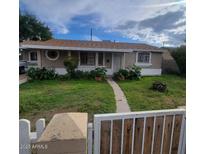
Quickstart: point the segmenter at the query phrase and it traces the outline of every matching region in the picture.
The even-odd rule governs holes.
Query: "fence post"
[[[185,154],[186,152],[186,123],[185,121],[183,135],[183,140],[182,138],[183,142],[182,140],[182,145],[181,148],[182,146],[181,150],[181,154]],[[185,116],[183,120],[186,121],[186,117]]]
[[[30,139],[30,121],[25,119],[20,119],[19,122],[19,154],[31,154]]]
[[[185,133],[186,122],[185,124],[185,115],[183,115],[182,120],[180,133],[179,142],[178,150],[178,154],[182,154],[183,148],[182,150],[183,146],[183,142]]]
[[[60,114],[55,114],[48,124],[40,137],[35,144],[35,146],[40,148],[36,148],[36,153],[39,154],[54,154],[67,153],[71,154],[72,153],[87,154],[87,137],[88,133],[87,131],[88,123],[87,125],[88,117],[87,119],[88,115],[87,113],[58,113]]]
[[[40,137],[43,132],[45,128],[45,120],[46,119],[42,118],[37,120],[35,125],[36,125],[37,140],[39,137]]]
[[[93,125],[94,124],[90,123],[88,125],[88,154],[92,154],[93,148]]]

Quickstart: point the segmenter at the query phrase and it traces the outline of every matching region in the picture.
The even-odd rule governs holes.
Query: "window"
[[[89,52],[81,52],[80,55],[80,65],[95,65],[95,53]]]
[[[150,53],[146,52],[140,52],[142,53],[138,53],[138,62],[141,63],[150,63]]]
[[[103,66],[103,53],[98,53],[98,66]]]
[[[37,61],[37,52],[36,51],[34,52],[30,52],[30,61]]]
[[[50,50],[48,51],[46,51],[46,55],[47,59],[52,60],[57,60],[59,57],[59,52],[58,51]]]

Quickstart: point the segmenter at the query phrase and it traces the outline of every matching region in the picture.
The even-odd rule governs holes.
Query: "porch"
[[[78,61],[79,59],[78,68],[76,69],[84,71],[90,71],[98,67],[102,67],[106,68],[107,72],[107,75],[111,75],[115,72],[116,72],[121,68],[125,68],[125,57],[124,53],[120,53],[102,52],[84,52],[80,51],[79,53],[78,51]]]
[[[107,71],[107,75],[113,75],[113,73],[118,71],[121,68],[125,68],[125,52],[101,51],[81,51],[53,50],[39,50],[35,49],[29,50],[30,49],[26,49],[23,51],[27,51],[22,53],[22,59],[27,61],[28,63],[28,67],[38,67],[42,68],[42,67],[55,69],[56,73],[61,74],[66,74],[66,70],[63,63],[65,58],[69,56],[74,57],[78,59],[78,65],[77,70],[85,71],[89,71],[93,70],[98,67],[105,67]]]

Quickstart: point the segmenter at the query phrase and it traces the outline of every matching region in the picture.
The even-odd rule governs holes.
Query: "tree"
[[[171,53],[177,64],[179,68],[182,75],[186,75],[186,47],[187,46],[183,45],[177,48],[173,51]]]
[[[44,24],[38,20],[37,20],[35,16],[28,14],[22,14],[20,10],[19,17],[19,37],[20,41],[27,40],[47,40],[52,38],[52,34],[49,28]]]

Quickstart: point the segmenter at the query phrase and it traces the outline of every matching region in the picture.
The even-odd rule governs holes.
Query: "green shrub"
[[[87,79],[93,79],[93,77],[92,77],[90,72],[86,71],[85,73],[84,71],[84,78]]]
[[[114,77],[113,75],[114,80],[127,80],[125,79],[133,80],[137,80],[141,78],[141,68],[136,66],[137,65],[134,65],[130,68],[124,69],[120,69],[118,72],[114,73]]]
[[[116,80],[123,80],[128,79],[129,75],[129,71],[126,69],[120,69],[118,72],[114,73],[113,78]]]
[[[28,69],[27,74],[30,78],[34,80],[38,78],[37,71],[38,73],[37,69],[39,68],[34,68],[32,67]]]
[[[75,71],[71,73],[73,74],[68,74],[68,73],[64,75],[58,75],[58,79],[60,80],[64,80],[77,79],[92,79],[95,77],[91,77],[91,73],[89,72],[85,72],[78,70]]]
[[[70,80],[71,78],[70,74],[66,74],[64,75],[58,75],[57,78],[59,80]]]
[[[134,65],[130,68],[129,69],[129,74],[128,78],[131,80],[139,80],[141,77],[141,68],[135,65]]]
[[[95,79],[96,75],[96,71],[95,70],[91,70],[90,73],[90,78]]]
[[[74,72],[78,65],[78,59],[77,58],[69,57],[64,60],[64,65],[66,68],[67,73],[70,74],[74,73]]]
[[[76,79],[90,79],[90,72],[87,72],[86,70],[86,72],[78,70],[77,70],[75,71],[74,71],[71,77],[71,78]]]
[[[149,89],[155,90],[153,91],[166,92],[167,90],[167,85],[164,83],[160,81],[155,81],[154,83],[153,81],[152,87]]]
[[[106,74],[107,70],[103,67],[99,67],[95,69],[95,75],[96,77],[100,77],[105,78],[106,76]]]
[[[57,76],[57,75],[54,70],[49,70],[43,67],[44,68],[33,68],[33,67],[29,69],[27,73],[29,77],[33,80],[52,80],[56,78]]]
[[[84,72],[79,70],[77,70],[73,72],[71,76],[71,78],[76,79],[80,79],[84,78]]]
[[[116,72],[114,73],[112,78],[115,80],[125,80],[124,76],[121,76],[123,75],[118,72]]]

